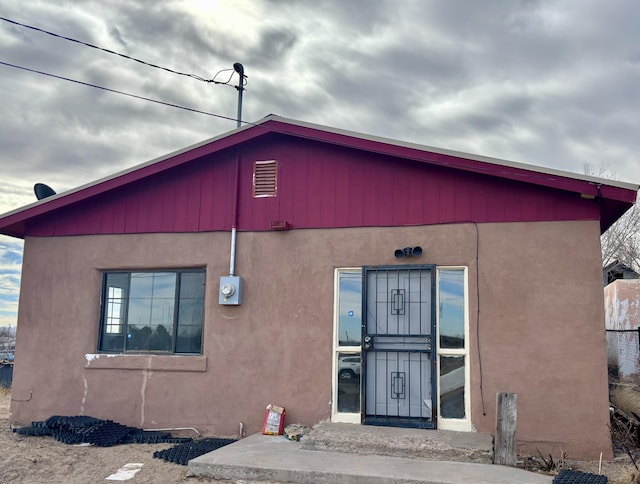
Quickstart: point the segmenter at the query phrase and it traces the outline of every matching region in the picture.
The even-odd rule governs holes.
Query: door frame
[[[439,405],[437,365],[437,304],[436,289],[437,283],[436,276],[437,264],[400,264],[398,265],[362,266],[362,332],[360,406],[361,410],[361,423],[366,424],[383,426],[406,427],[432,429],[437,428],[438,405]],[[364,339],[367,332],[367,290],[368,280],[367,273],[372,272],[395,271],[410,271],[413,270],[428,270],[431,284],[429,293],[430,303],[429,326],[431,343],[428,349],[417,351],[405,350],[409,353],[429,353],[428,370],[430,375],[431,395],[431,418],[419,417],[367,416],[366,411],[366,401],[367,371],[365,343]],[[367,351],[375,352],[375,348]]]
[[[435,356],[438,366],[436,370],[437,392],[437,401],[434,407],[437,411],[436,421],[438,429],[464,431],[473,431],[471,416],[470,359],[471,353],[469,306],[470,297],[469,290],[469,267],[462,265],[439,265],[435,264],[436,282],[435,286],[438,309],[440,305],[439,275],[441,270],[459,270],[464,272],[464,322],[465,348],[462,350],[440,349],[440,315],[438,310],[436,317],[436,331],[434,350],[438,352]],[[333,280],[334,284],[333,336],[332,349],[332,391],[330,407],[331,421],[361,424],[363,419],[362,393],[360,397],[360,413],[338,412],[338,380],[337,375],[338,353],[361,355],[361,346],[339,346],[338,342],[340,290],[339,284],[341,272],[359,273],[363,277],[363,266],[358,266],[335,267]],[[440,356],[454,356],[463,354],[466,358],[465,373],[465,419],[442,418],[441,413],[440,396]]]

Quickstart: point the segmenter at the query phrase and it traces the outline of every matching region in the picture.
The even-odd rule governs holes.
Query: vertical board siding
[[[335,177],[334,188],[335,202],[331,208],[333,211],[332,218],[336,226],[350,226],[351,202],[352,198],[351,189],[352,185],[351,176],[352,174],[349,165],[347,165],[343,175]]]
[[[296,180],[308,179],[310,170],[308,159],[302,156],[294,163],[291,154],[286,160],[282,160],[282,170],[290,176],[283,175],[282,187],[290,187],[291,191],[291,204],[282,204],[285,206],[290,206],[290,210],[287,214],[293,220],[302,220],[305,214],[308,210],[308,204],[310,193],[310,188],[301,183],[297,183]]]
[[[176,212],[176,187],[172,184],[168,186],[165,184],[161,184],[160,190],[162,194],[161,203],[158,207],[161,212],[161,232],[172,232],[174,227],[173,222]]]
[[[240,163],[238,193],[238,229],[248,231],[270,230],[272,221],[287,221],[292,228],[319,228],[373,226],[395,226],[471,222],[502,222],[599,219],[598,202],[582,199],[575,193],[512,180],[325,143],[276,134],[272,134],[234,148],[201,158],[132,183],[32,220],[27,227],[27,234],[37,236],[100,233],[190,232],[230,230],[233,223],[236,163]],[[276,197],[253,198],[253,166],[255,161],[278,160],[278,189]]]

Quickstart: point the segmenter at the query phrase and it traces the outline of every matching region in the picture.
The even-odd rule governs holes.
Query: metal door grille
[[[363,320],[362,324],[363,358],[363,422],[371,424],[435,428],[434,412],[435,378],[433,359],[433,338],[435,327],[435,308],[433,302],[435,293],[434,266],[363,267]]]

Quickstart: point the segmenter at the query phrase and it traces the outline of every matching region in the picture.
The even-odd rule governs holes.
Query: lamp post
[[[234,304],[240,304],[241,300],[241,287],[242,281],[240,277],[235,276],[236,243],[237,237],[238,199],[238,194],[240,163],[240,155],[237,154],[233,205],[231,237],[230,258],[230,269],[228,278],[221,279],[220,288],[221,286],[221,294],[220,298],[221,304],[233,304],[228,302],[228,296],[223,294],[222,290],[224,286],[223,282],[233,287],[239,291]],[[239,78],[236,88],[238,92],[237,121],[237,128],[241,128],[242,104],[245,77],[244,68],[241,63],[235,62],[233,66],[234,71],[238,74]]]
[[[244,68],[242,64],[237,62],[233,64],[234,71],[239,74],[239,78],[238,85],[235,87],[238,91],[237,121],[237,127],[239,128],[241,125],[242,105],[244,86],[244,78],[245,80]]]

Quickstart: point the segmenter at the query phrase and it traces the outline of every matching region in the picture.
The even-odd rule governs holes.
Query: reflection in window
[[[465,419],[465,356],[440,356],[440,410],[442,418],[450,418]]]
[[[123,299],[123,289],[116,287],[109,287],[108,290],[107,311],[106,326],[106,332],[112,334],[119,334],[122,332],[123,312],[124,308]]]
[[[176,273],[131,273],[126,349],[141,351],[171,351],[172,347],[173,322],[174,318],[174,303],[176,295]]]
[[[362,271],[341,271],[339,275],[338,342],[339,346],[359,346],[361,339],[361,329],[362,283]]]
[[[360,374],[361,370],[360,357],[360,353],[338,353],[337,375],[338,389],[337,402],[338,400],[337,412],[354,413],[360,413]]]
[[[201,353],[205,274],[203,270],[143,272],[114,272],[105,274],[103,291],[104,297],[100,346],[100,351],[123,352],[129,351],[191,353]]]
[[[464,271],[460,270],[439,270],[438,274],[439,286],[439,318],[440,348],[452,348],[461,349],[465,347],[464,336]]]
[[[183,272],[180,278],[180,291],[178,312],[179,316],[175,351],[178,353],[201,353],[201,348],[205,283],[204,276],[204,272]]]

